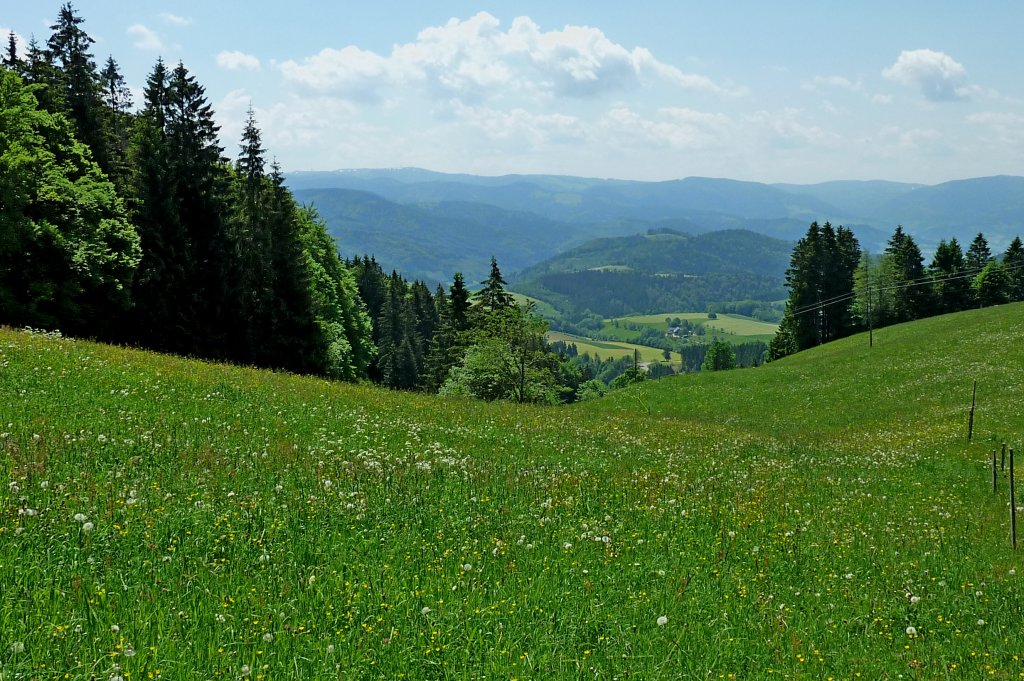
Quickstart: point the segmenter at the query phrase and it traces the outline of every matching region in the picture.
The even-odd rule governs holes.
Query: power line
[[[930,285],[974,277],[985,268],[981,267],[936,278],[929,276],[907,282],[878,287],[869,287],[872,293],[876,291],[880,292],[908,288],[925,285]],[[792,311],[791,316],[797,316],[815,310],[819,311],[825,308],[854,299],[860,294],[856,290],[821,301],[805,305]],[[1012,271],[1024,268],[1024,264],[1004,266],[1005,271]]]

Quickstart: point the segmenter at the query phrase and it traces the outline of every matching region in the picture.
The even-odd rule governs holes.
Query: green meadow
[[[567,343],[575,344],[579,353],[585,353],[605,359],[609,358],[618,359],[625,357],[633,357],[636,352],[640,362],[648,363],[665,361],[661,349],[620,341],[613,341],[597,340],[578,335],[555,331],[550,331],[545,334],[549,342],[561,341]]]
[[[718,314],[716,319],[709,319],[706,313],[686,312],[688,313],[668,313],[649,315],[634,315],[605,320],[604,325],[600,332],[601,336],[624,339],[635,337],[637,332],[626,328],[627,324],[649,327],[663,333],[667,330],[666,318],[686,320],[692,324],[704,327],[708,334],[718,335],[735,342],[751,342],[759,340],[769,342],[777,330],[778,325],[739,315],[725,314]]]
[[[910,323],[850,338],[755,369],[687,375],[642,384],[572,407],[527,407],[447,399],[218,365],[14,331],[0,332],[0,679],[539,679],[1024,679],[1024,560],[1009,547],[1008,472],[999,472],[994,494],[989,463],[993,447],[1024,442],[1024,305],[1016,304]],[[966,441],[973,381],[979,385],[974,441]]]

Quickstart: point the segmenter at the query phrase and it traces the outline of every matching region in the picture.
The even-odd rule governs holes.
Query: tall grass
[[[440,399],[216,365],[18,332],[0,333],[0,679],[297,678],[865,678],[1024,678],[1021,558],[1009,549],[1006,494],[992,495],[987,463],[992,446],[1022,441],[1024,307],[1017,305],[928,320],[878,332],[874,349],[858,336],[757,369],[667,379],[569,408],[535,408]],[[980,381],[975,443],[965,442],[970,381]]]

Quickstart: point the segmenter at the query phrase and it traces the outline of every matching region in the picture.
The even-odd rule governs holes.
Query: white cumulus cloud
[[[221,51],[216,58],[217,65],[222,68],[228,70],[240,70],[259,71],[261,68],[260,60],[255,56],[244,53],[240,51]]]
[[[688,73],[656,59],[649,50],[641,47],[629,49],[609,39],[600,29],[586,26],[567,26],[560,30],[544,31],[529,17],[516,17],[507,31],[503,30],[498,19],[484,11],[466,20],[453,19],[444,25],[425,28],[414,42],[395,46],[387,56],[350,45],[341,49],[328,48],[300,62],[290,60],[279,65],[286,80],[314,91],[355,99],[379,100],[402,88],[415,87],[425,94],[444,99],[456,97],[468,102],[511,95],[531,95],[547,97],[591,98],[610,93],[629,91],[651,82],[666,82],[680,88],[722,95],[739,94],[703,76]]]
[[[150,51],[159,51],[165,48],[164,44],[158,33],[142,24],[134,24],[129,26],[126,32],[134,39],[134,46],[139,49]]]
[[[894,64],[884,69],[881,74],[889,80],[906,85],[917,85],[926,99],[937,102],[969,99],[971,89],[966,86],[967,71],[964,66],[945,53],[927,49],[903,50]]]

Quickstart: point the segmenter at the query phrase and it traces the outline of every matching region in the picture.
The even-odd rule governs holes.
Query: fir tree
[[[100,89],[100,77],[90,50],[95,41],[82,27],[84,21],[69,1],[61,7],[57,20],[50,28],[53,33],[47,43],[48,62],[60,67],[54,85],[61,90],[66,113],[74,125],[78,138],[91,149],[96,161],[107,174],[111,174],[111,160],[108,148],[108,130],[103,117]]]
[[[514,302],[512,298],[505,290],[506,282],[502,276],[496,258],[492,256],[490,266],[490,275],[481,283],[483,287],[473,296],[483,312],[490,312],[511,306]]]
[[[1009,296],[1012,301],[1024,301],[1024,248],[1020,236],[1016,236],[1009,245],[1003,257],[1003,261],[1009,281]]]
[[[925,285],[925,271],[921,251],[912,237],[904,232],[901,226],[897,226],[885,251],[892,269],[894,292],[894,321],[901,322],[927,317],[932,313],[931,289]]]
[[[469,312],[471,308],[470,298],[470,294],[465,285],[463,274],[460,272],[456,272],[453,278],[453,282],[449,290],[449,297],[451,308],[451,313],[452,325],[455,331],[463,331],[469,328]]]
[[[948,242],[942,240],[937,247],[928,271],[935,282],[934,285],[936,312],[941,314],[963,310],[969,307],[971,299],[971,277],[965,274],[966,264],[962,250],[955,237]]]
[[[8,36],[8,44],[7,49],[4,55],[2,63],[4,67],[11,70],[18,75],[22,75],[24,65],[18,53],[17,38],[15,32],[11,30]]]
[[[972,241],[965,256],[966,268],[973,273],[977,273],[990,263],[993,259],[989,245],[983,234],[979,232]]]

